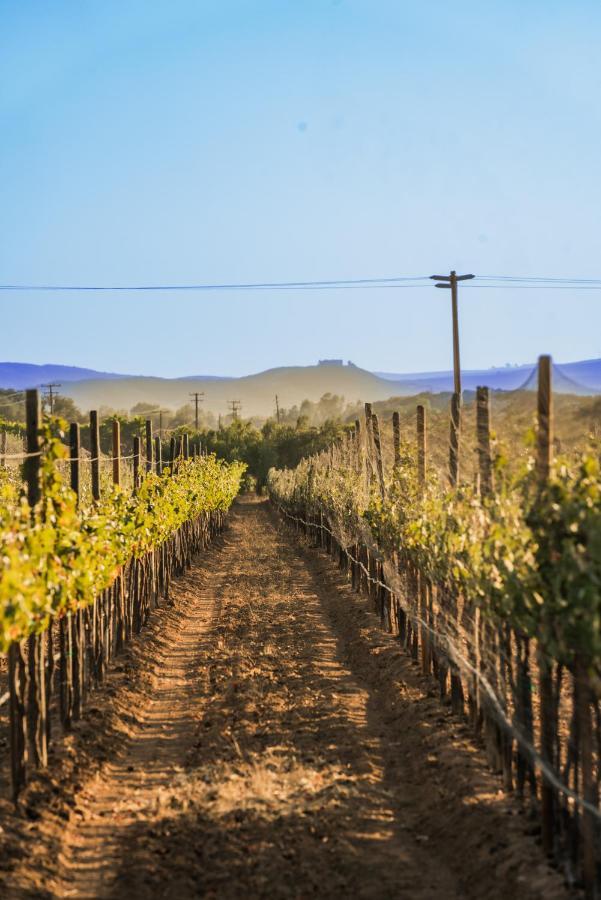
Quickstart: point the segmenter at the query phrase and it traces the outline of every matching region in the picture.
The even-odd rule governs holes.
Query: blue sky
[[[601,67],[598,62],[601,8],[597,2],[422,0],[164,0],[84,2],[0,1],[0,283],[160,283],[263,281],[429,274],[454,268],[481,274],[601,277],[600,228]],[[334,292],[120,295],[0,294],[2,322],[0,358],[31,362],[59,362],[116,371],[165,375],[243,374],[277,365],[310,364],[320,357],[345,357],[371,370],[414,371],[451,367],[448,294],[430,289]],[[562,361],[601,356],[601,292],[494,291],[471,288],[461,298],[462,363],[471,368],[532,360],[543,351]]]

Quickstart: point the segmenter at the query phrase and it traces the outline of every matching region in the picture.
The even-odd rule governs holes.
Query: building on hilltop
[[[323,360],[319,360],[318,363],[319,366],[338,366],[342,367],[344,365],[344,361],[341,359],[325,359]]]

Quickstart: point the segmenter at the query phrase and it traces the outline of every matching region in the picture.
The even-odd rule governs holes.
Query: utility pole
[[[48,398],[50,415],[52,415],[54,411],[54,402],[55,398],[58,393],[56,389],[62,386],[60,383],[48,383],[41,386],[46,389],[46,397]]]
[[[239,418],[239,414],[241,410],[241,402],[238,400],[232,400],[227,402],[231,409],[232,419],[233,421],[237,421]]]
[[[452,311],[453,343],[454,385],[454,393],[461,396],[461,377],[460,358],[459,335],[458,310],[458,290],[457,286],[459,281],[469,280],[475,277],[472,273],[458,276],[453,269],[448,276],[442,275],[432,275],[431,279],[441,283],[436,284],[437,288],[451,289]]]
[[[276,414],[278,425],[280,422],[280,412],[278,395],[276,393],[275,397],[276,409]]]
[[[199,429],[199,403],[204,401],[204,392],[190,392],[190,397],[193,397],[195,402],[195,430],[198,431]]]

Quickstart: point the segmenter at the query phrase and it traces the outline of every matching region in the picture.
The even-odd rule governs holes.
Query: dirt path
[[[547,868],[526,822],[502,796],[461,727],[442,711],[430,686],[401,655],[393,639],[381,634],[365,600],[356,597],[325,556],[297,546],[265,504],[245,497],[235,506],[226,535],[178,585],[175,606],[159,613],[131,663],[135,677],[126,677],[111,701],[120,716],[104,766],[75,789],[74,805],[61,837],[58,867],[44,885],[46,896],[92,898],[302,898],[307,897],[418,898],[565,898],[559,877]]]

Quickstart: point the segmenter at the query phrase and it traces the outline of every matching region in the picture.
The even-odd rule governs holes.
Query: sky
[[[70,0],[0,0],[0,284],[116,285],[257,282],[421,275],[450,271],[526,276],[601,277],[600,226],[601,69],[598,59],[601,7],[597,0],[411,0],[106,0],[83,3]],[[118,294],[0,292],[0,360],[87,366],[108,371],[175,376],[206,374],[241,375],[281,365],[308,365],[323,357],[340,357],[375,371],[410,372],[449,369],[452,359],[449,293],[430,287],[327,291]],[[601,292],[486,290],[476,286],[462,288],[460,302],[462,364],[466,369],[528,362],[549,351],[559,362],[601,356]]]

